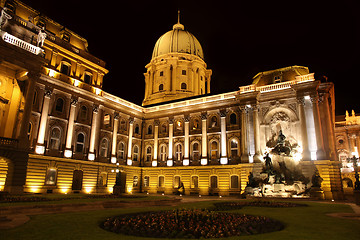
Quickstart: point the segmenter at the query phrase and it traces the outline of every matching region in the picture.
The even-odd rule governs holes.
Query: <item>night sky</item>
[[[104,79],[104,90],[122,98],[140,105],[143,99],[145,84],[144,79],[145,65],[150,62],[154,44],[160,36],[171,29],[177,21],[177,10],[181,11],[181,22],[201,43],[208,68],[213,70],[211,89],[212,94],[234,91],[240,86],[251,84],[253,76],[259,72],[294,65],[308,66],[318,80],[325,75],[328,80],[335,83],[336,103],[336,114],[343,115],[346,109],[360,112],[359,95],[360,41],[360,12],[355,0],[327,1],[318,0],[290,1],[141,1],[132,0],[124,1],[99,1],[63,0],[59,1],[47,0],[24,0],[22,1],[88,40],[90,53],[106,61],[109,72]]]

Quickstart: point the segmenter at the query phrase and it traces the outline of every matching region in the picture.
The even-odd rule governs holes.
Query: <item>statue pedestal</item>
[[[118,186],[116,184],[113,188],[113,195],[122,195],[120,194],[125,193],[125,189],[121,186]]]
[[[321,188],[317,187],[311,187],[310,192],[310,197],[318,200],[324,200],[324,192]]]

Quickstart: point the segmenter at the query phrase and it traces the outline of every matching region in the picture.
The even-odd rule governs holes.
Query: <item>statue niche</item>
[[[290,118],[285,112],[281,111],[274,114],[271,119],[269,125],[270,129],[271,137],[266,143],[266,146],[271,149],[272,149],[271,153],[274,154],[281,155],[290,156],[292,149],[296,149],[298,145],[296,139],[292,136],[291,123]]]

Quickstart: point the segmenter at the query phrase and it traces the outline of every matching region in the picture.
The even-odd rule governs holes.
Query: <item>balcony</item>
[[[0,31],[0,37],[6,42],[10,44],[18,47],[22,49],[32,53],[36,55],[44,54],[44,50],[31,44],[20,39],[6,32]]]

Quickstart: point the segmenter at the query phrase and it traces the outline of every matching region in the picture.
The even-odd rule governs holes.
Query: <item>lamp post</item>
[[[352,158],[347,158],[348,162],[352,162],[355,174],[355,178],[354,191],[355,203],[358,205],[360,205],[360,185],[358,169],[357,162],[360,159],[356,157],[354,153]]]

